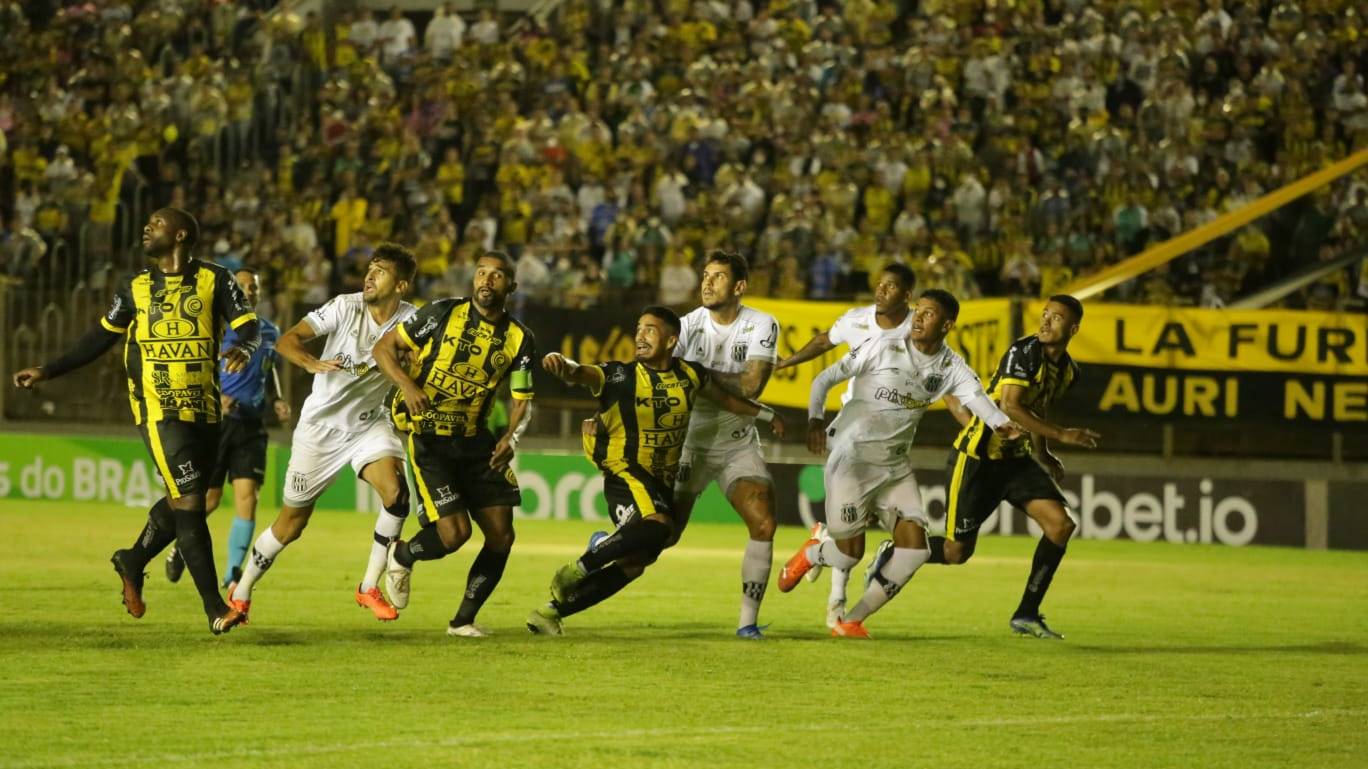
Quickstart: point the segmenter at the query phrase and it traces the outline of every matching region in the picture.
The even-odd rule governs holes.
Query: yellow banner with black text
[[[1077,396],[1105,414],[1132,414],[1148,417],[1199,417],[1330,422],[1368,422],[1368,316],[1283,310],[1237,311],[1089,303],[1078,335],[1068,349],[1082,369]],[[1028,333],[1037,327],[1043,303],[1029,301],[1022,306],[1024,328]]]

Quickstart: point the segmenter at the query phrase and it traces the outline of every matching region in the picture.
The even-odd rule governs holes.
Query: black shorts
[[[426,525],[450,514],[492,507],[521,505],[521,495],[516,476],[510,467],[500,472],[493,469],[489,465],[496,441],[487,431],[470,438],[416,434],[408,435],[408,448],[417,490],[419,521]]]
[[[673,519],[674,513],[672,505],[673,493],[664,483],[643,472],[629,470],[615,473],[604,472],[604,492],[609,514],[616,526],[620,527],[637,517],[644,518],[653,515],[664,515]]]
[[[976,537],[978,530],[1004,500],[1023,511],[1032,500],[1051,499],[1066,505],[1064,495],[1044,468],[1031,457],[1008,458],[999,460],[978,460],[959,451],[951,451],[947,503],[946,535],[949,540],[970,540]]]
[[[220,433],[214,469],[209,478],[208,488],[222,488],[226,479],[230,481],[246,477],[261,485],[264,481],[268,437],[262,421],[258,419],[225,418],[220,424]]]
[[[205,492],[214,469],[214,459],[218,448],[219,425],[167,420],[140,424],[138,429],[153,459],[155,468],[162,477],[171,499]]]

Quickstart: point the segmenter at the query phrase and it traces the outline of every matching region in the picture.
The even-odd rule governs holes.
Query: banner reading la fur
[[[1004,299],[966,300],[962,303],[958,320],[947,341],[987,383],[1012,340],[1010,300]],[[802,348],[813,336],[829,331],[835,320],[852,307],[839,303],[764,299],[747,299],[746,304],[775,316],[780,326],[779,354],[782,358]],[[774,373],[761,398],[767,403],[806,409],[811,383],[818,374],[848,351],[843,345],[810,362]],[[827,402],[827,410],[838,410],[844,384],[832,390]]]
[[[1303,545],[1305,540],[1304,484],[1296,481],[1259,481],[1224,479],[1177,479],[1165,477],[1127,477],[1084,474],[1067,478],[1064,485],[1065,498],[1079,523],[1078,538],[1106,540],[1163,541],[1174,543],[1208,543],[1242,546],[1252,544],[1279,545]],[[824,519],[825,494],[822,467],[814,465],[772,465],[783,523],[809,526]],[[946,506],[945,473],[926,469],[917,473],[923,501],[934,528],[943,532]],[[984,525],[982,533],[1040,535],[1039,529],[1021,512],[1004,504]]]
[[[1171,308],[1093,303],[1088,305],[1080,331],[1068,351],[1084,368],[1076,394],[1104,414],[1335,422],[1368,422],[1368,318],[1358,315],[1288,311],[1236,311]],[[1034,328],[1043,305],[1037,302],[1023,304],[1025,328]]]

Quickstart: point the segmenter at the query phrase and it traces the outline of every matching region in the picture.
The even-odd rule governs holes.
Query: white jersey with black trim
[[[779,328],[776,320],[767,313],[742,305],[735,320],[729,325],[716,324],[707,308],[700,307],[681,318],[681,332],[675,355],[714,371],[732,374],[743,373],[748,362],[754,360],[776,363]],[[758,444],[758,434],[752,417],[744,417],[724,410],[707,398],[700,398],[694,408],[685,442],[686,450],[698,452],[726,452]]]
[[[392,385],[375,364],[372,352],[374,345],[382,336],[416,312],[414,305],[402,301],[392,317],[383,325],[375,323],[360,292],[338,296],[306,315],[305,319],[317,335],[325,337],[323,350],[318,356],[320,360],[337,360],[343,363],[342,370],[322,372],[314,375],[311,391],[301,410],[300,422],[358,434],[366,429],[374,419],[386,419],[385,399]]]
[[[931,405],[949,393],[966,402],[984,394],[978,375],[946,344],[930,355],[920,352],[904,338],[871,340],[848,354],[821,374],[813,384],[809,417],[821,418],[826,394],[839,381],[848,379],[851,398],[828,427],[829,449],[834,455],[838,451],[865,461],[887,464],[905,458],[921,419]]]
[[[912,313],[908,311],[900,325],[885,330],[877,322],[877,306],[872,304],[851,309],[844,313],[833,323],[828,332],[828,340],[834,345],[847,344],[852,351],[870,341],[883,338],[905,338],[911,333]],[[851,390],[848,386],[842,394],[841,401],[843,405],[851,400]]]

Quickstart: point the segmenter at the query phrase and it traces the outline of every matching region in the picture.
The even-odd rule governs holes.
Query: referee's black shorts
[[[950,540],[970,540],[977,536],[978,530],[1004,500],[1023,511],[1032,500],[1049,499],[1066,504],[1062,491],[1040,464],[1030,457],[1014,457],[995,460],[976,459],[958,451],[952,451],[948,467],[946,537]]]
[[[206,492],[212,474],[219,441],[219,425],[167,420],[155,422],[145,422],[139,426],[140,433],[167,488],[169,497],[173,499]]]
[[[263,421],[259,418],[244,418],[225,417],[220,424],[220,433],[215,464],[209,480],[208,488],[221,488],[226,480],[230,481],[242,478],[250,478],[259,485],[264,482],[268,437]]]

